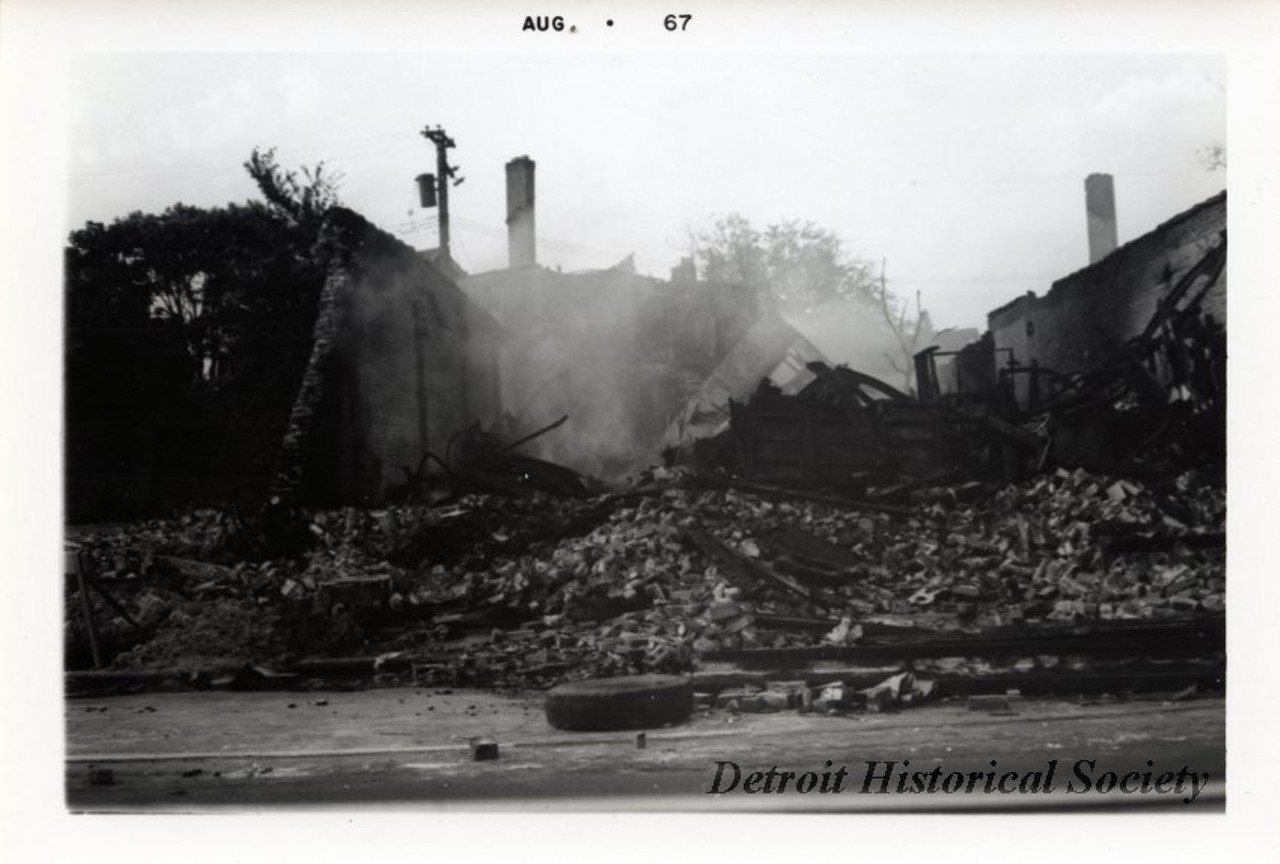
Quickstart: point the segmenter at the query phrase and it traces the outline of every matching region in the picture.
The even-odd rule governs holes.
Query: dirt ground
[[[399,688],[337,693],[159,693],[66,702],[66,786],[68,807],[76,811],[250,809],[273,806],[425,806],[436,809],[701,810],[889,810],[1099,808],[1177,808],[1181,811],[1222,811],[1225,799],[1225,701],[1216,698],[1174,704],[1155,700],[1017,700],[1012,714],[972,712],[965,701],[943,702],[897,713],[842,716],[702,712],[685,725],[646,732],[645,747],[639,747],[635,733],[572,733],[548,726],[538,693],[518,697],[440,688]],[[973,792],[918,794],[881,789],[879,770],[913,771],[992,772],[991,761],[1022,778],[1057,764],[1053,789],[1006,794]],[[741,780],[775,766],[781,773],[848,771],[840,794],[744,793],[745,782],[725,790],[737,769]],[[1152,792],[1160,774],[1182,770],[1210,777],[1189,805],[1190,782],[1182,794]],[[1078,772],[1101,787],[1105,772],[1132,773],[1133,794],[1085,788]],[[474,736],[490,737],[500,744],[497,761],[473,762],[469,740]],[[1144,771],[1151,776],[1146,792],[1136,790]]]

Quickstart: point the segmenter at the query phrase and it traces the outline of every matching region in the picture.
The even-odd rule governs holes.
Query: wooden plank
[[[762,583],[773,583],[807,600],[812,599],[813,592],[789,578],[738,554],[717,538],[702,529],[690,528],[683,533],[695,546],[724,569],[732,581]]]
[[[780,532],[770,537],[769,543],[783,547],[835,569],[846,569],[857,565],[861,561],[852,552],[813,534],[799,529],[792,528]]]

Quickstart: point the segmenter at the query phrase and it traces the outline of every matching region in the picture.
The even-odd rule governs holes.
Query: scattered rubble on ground
[[[289,513],[311,542],[296,554],[252,560],[243,552],[249,527],[228,513],[208,510],[76,536],[100,642],[112,649],[116,669],[254,664],[283,669],[308,657],[373,656],[420,682],[545,687],[571,680],[650,673],[690,673],[708,658],[755,663],[753,652],[856,652],[919,638],[982,637],[1087,626],[1104,630],[1221,616],[1225,602],[1225,492],[1193,471],[1164,481],[1117,479],[1062,469],[1017,485],[976,484],[957,477],[947,486],[916,486],[901,506],[876,509],[813,495],[758,495],[659,468],[640,488],[591,498],[466,496],[448,505]],[[935,678],[1082,668],[1079,659],[1047,651],[989,658],[979,646],[964,653],[886,665],[862,663],[861,680],[843,680],[810,663],[806,677],[827,687],[776,689],[729,676],[741,692],[726,700],[727,686],[701,687],[731,710],[884,710],[927,698]],[[83,606],[74,580],[69,580],[66,602],[68,661],[85,667]]]

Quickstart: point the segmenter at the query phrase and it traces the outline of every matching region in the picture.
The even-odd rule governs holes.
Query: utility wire
[[[1040,274],[1006,275],[984,275],[968,277],[930,278],[896,278],[890,281],[898,285],[958,285],[1003,283],[1029,281],[1058,278],[1061,274],[1051,273]]]
[[[537,241],[539,245],[560,251],[590,253],[615,258],[615,262],[633,253],[601,248],[547,237],[539,234]],[[507,235],[507,228],[454,215],[453,220],[462,227],[475,233],[497,239],[504,239]],[[656,266],[673,266],[673,261],[639,255],[635,255],[635,260]]]

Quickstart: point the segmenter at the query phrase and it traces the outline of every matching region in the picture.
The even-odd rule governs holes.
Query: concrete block
[[[490,761],[497,760],[499,756],[499,748],[498,744],[495,740],[488,738],[474,738],[470,743],[473,761]]]

